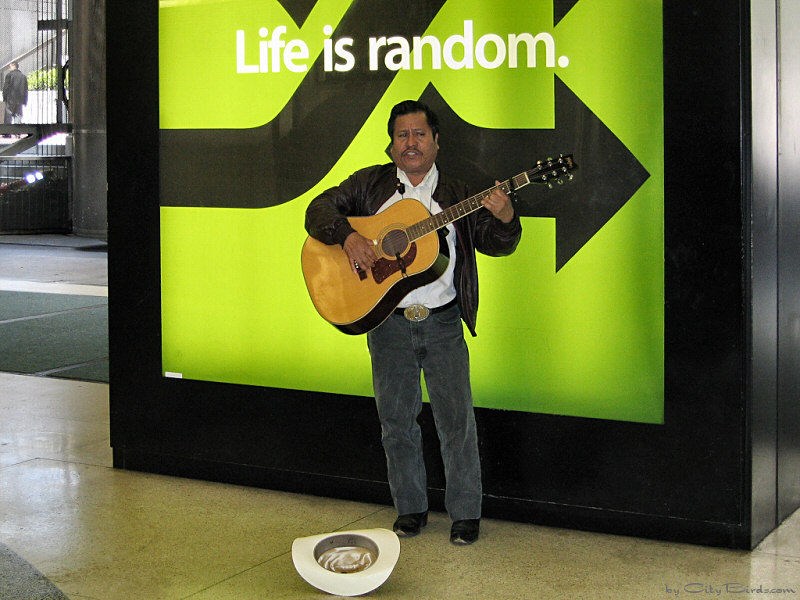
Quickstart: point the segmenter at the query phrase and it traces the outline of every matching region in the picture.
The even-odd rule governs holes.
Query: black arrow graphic
[[[355,67],[349,72],[324,72],[324,57],[320,55],[286,106],[275,119],[262,127],[230,130],[161,130],[161,196],[163,206],[188,206],[258,208],[279,205],[299,196],[315,185],[332,168],[373,111],[397,73],[382,67],[375,71],[369,71],[368,38],[395,35],[410,39],[416,35],[422,35],[446,0],[431,0],[415,4],[411,11],[408,4],[391,0],[357,0],[348,10],[332,36],[333,40],[346,36],[357,40],[350,49],[355,59]],[[225,103],[222,97],[216,110],[225,111]],[[295,19],[303,17],[303,12],[292,13]]]
[[[368,71],[367,44],[353,45],[356,67],[349,73],[325,73],[321,56],[282,112],[271,123],[258,128],[242,130],[162,130],[161,189],[162,206],[262,208],[286,203],[309,190],[330,170],[378,103],[396,73],[382,69]],[[431,84],[421,98],[439,114],[442,124],[440,164],[444,170],[470,183],[476,192],[492,185],[495,177],[504,178],[533,167],[531,163],[547,154],[572,153],[580,166],[579,176],[568,185],[546,192],[521,189],[519,211],[523,216],[556,218],[556,265],[559,270],[611,219],[650,175],[611,131],[556,77],[556,126],[554,130],[501,130],[476,128],[459,119]],[[402,5],[391,0],[358,0],[348,11],[333,38],[340,32],[362,41],[376,35],[386,35],[386,23],[393,23],[393,34],[409,37],[423,33],[446,0],[425,3],[425,10],[411,19]],[[554,21],[562,19],[579,0],[555,0]],[[297,20],[304,20],[309,4],[291,15]]]
[[[455,114],[431,84],[420,98],[436,112],[440,120],[440,151],[436,160],[443,171],[468,183],[475,193],[492,186],[495,179],[504,179],[535,166],[535,162],[562,153],[571,153],[579,166],[574,179],[563,186],[546,187],[530,186],[520,189],[517,210],[525,217],[554,217],[556,221],[556,270],[560,269],[604,226],[647,180],[649,173],[622,143],[557,76],[555,82],[555,130],[485,129],[470,125]]]
[[[302,27],[311,11],[316,4],[316,0],[278,0],[279,2],[290,16],[298,27]]]
[[[554,25],[558,25],[558,24],[574,6],[580,0],[553,0],[554,10]]]

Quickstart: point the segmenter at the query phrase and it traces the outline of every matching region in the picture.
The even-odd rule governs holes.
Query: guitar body
[[[346,254],[338,244],[327,245],[309,236],[304,244],[301,257],[303,274],[313,304],[323,318],[345,333],[354,335],[365,333],[381,324],[409,292],[438,279],[448,266],[449,258],[440,252],[439,236],[434,231],[410,243],[405,232],[406,228],[430,217],[428,210],[415,199],[402,199],[381,213],[372,216],[347,218],[352,227],[365,238],[378,241],[375,251],[379,258],[371,270],[354,274]]]

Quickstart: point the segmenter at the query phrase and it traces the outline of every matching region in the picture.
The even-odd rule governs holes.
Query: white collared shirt
[[[447,226],[448,232],[446,238],[449,249],[450,261],[445,271],[436,281],[416,289],[406,295],[399,304],[400,309],[415,304],[420,304],[430,308],[434,308],[445,305],[456,297],[456,292],[453,282],[456,252],[455,245],[455,229],[452,224]],[[405,173],[397,167],[397,175],[399,180],[405,188],[403,195],[398,191],[383,204],[377,212],[380,213],[398,201],[404,198],[413,198],[423,204],[431,214],[436,214],[442,211],[441,206],[432,199],[432,194],[438,183],[438,170],[435,163],[418,186],[413,186]]]

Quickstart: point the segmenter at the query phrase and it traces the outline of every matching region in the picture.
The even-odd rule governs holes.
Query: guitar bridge
[[[393,274],[401,270],[401,263],[407,269],[409,265],[413,264],[417,255],[417,248],[416,243],[412,243],[406,255],[399,261],[386,258],[379,258],[376,262],[372,270],[373,277],[376,284],[380,284],[387,279]],[[409,276],[403,271],[405,277]]]
[[[400,270],[403,277],[405,278],[408,276],[407,273],[407,269],[406,264],[404,260],[401,256],[399,252],[398,254],[397,252],[396,257],[397,264]]]

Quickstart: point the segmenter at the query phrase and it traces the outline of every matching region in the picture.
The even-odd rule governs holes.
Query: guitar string
[[[561,172],[567,172],[572,166],[571,157],[560,157],[557,161],[539,165],[532,169],[510,178],[498,185],[492,187],[446,209],[437,214],[406,228],[406,233],[410,243],[432,232],[481,208],[483,199],[488,198],[495,189],[501,189],[506,193],[510,193],[511,189],[508,184],[512,181],[515,190],[534,182],[533,178],[541,177],[544,182],[543,173],[552,172],[554,178],[558,177]]]
[[[517,189],[531,183],[530,176],[536,169],[532,169],[511,178],[511,179],[477,194],[430,217],[411,226],[406,229],[410,243],[430,233],[481,208],[483,199],[488,198],[495,189],[502,189],[505,193],[510,193],[509,181],[513,181],[514,188]]]

